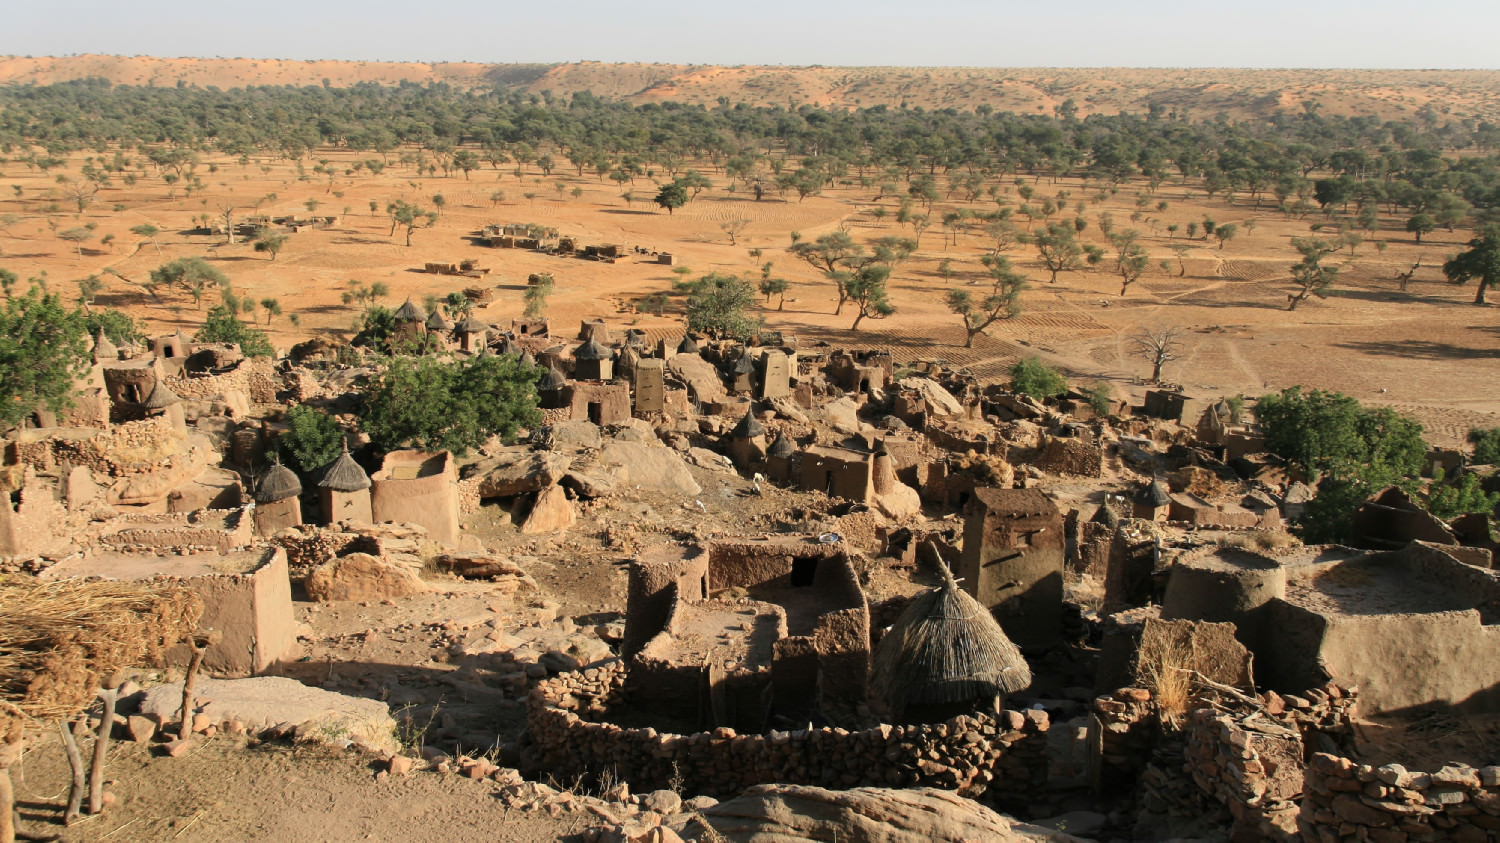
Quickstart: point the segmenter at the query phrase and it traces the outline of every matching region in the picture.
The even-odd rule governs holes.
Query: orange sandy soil
[[[558,281],[547,311],[557,335],[568,338],[583,318],[604,318],[615,330],[640,326],[654,337],[680,335],[683,324],[675,306],[661,317],[635,313],[634,302],[645,294],[671,289],[673,270],[636,254],[611,264],[472,245],[465,236],[491,222],[534,222],[556,227],[581,243],[617,243],[673,252],[693,276],[712,271],[757,276],[762,261],[793,282],[783,310],[765,309],[766,324],[809,341],[890,349],[899,361],[936,357],[998,379],[1015,360],[1034,354],[1067,368],[1077,379],[1102,380],[1136,396],[1150,368],[1131,354],[1129,338],[1143,326],[1183,328],[1184,356],[1164,373],[1196,394],[1258,394],[1296,384],[1341,390],[1363,401],[1390,405],[1423,421],[1433,444],[1457,444],[1471,425],[1500,425],[1500,393],[1491,387],[1500,357],[1500,321],[1494,309],[1470,305],[1474,287],[1449,285],[1436,268],[1472,235],[1438,230],[1416,245],[1397,218],[1383,218],[1375,241],[1329,259],[1343,264],[1335,296],[1286,311],[1293,236],[1307,236],[1313,217],[1299,221],[1241,199],[1233,205],[1175,184],[1163,185],[1151,199],[1170,204],[1132,224],[1136,184],[1095,205],[1096,188],[1070,179],[1034,183],[1037,199],[1067,189],[1069,205],[1087,201],[1085,241],[1102,243],[1097,214],[1109,210],[1118,229],[1139,228],[1153,266],[1123,297],[1108,268],[1064,273],[1052,285],[1028,246],[1011,249],[1013,263],[1032,278],[1019,319],[995,325],[966,350],[959,322],[943,305],[946,290],[961,285],[983,297],[985,238],[977,232],[948,239],[939,223],[924,232],[918,254],[898,267],[890,286],[896,315],[851,329],[852,307],[835,317],[833,287],[809,266],[786,252],[793,230],[809,240],[843,226],[859,241],[914,232],[894,222],[895,203],[887,198],[885,221],[873,216],[872,189],[843,186],[803,201],[729,192],[727,177],[702,165],[716,185],[670,216],[650,203],[656,185],[640,177],[629,206],[614,183],[560,169],[551,174],[488,169],[451,177],[421,177],[395,162],[381,175],[300,181],[289,161],[207,159],[197,168],[205,191],[187,198],[154,176],[103,190],[81,216],[53,193],[57,173],[43,175],[14,160],[0,166],[0,213],[23,217],[0,235],[0,263],[24,278],[44,273],[54,287],[72,294],[74,280],[109,269],[138,282],[170,258],[202,254],[229,276],[240,295],[277,298],[285,314],[264,326],[280,349],[316,334],[347,336],[360,311],[340,302],[350,280],[389,284],[388,306],[478,283],[496,287],[497,298],[478,316],[506,327],[520,313],[527,274],[550,271]],[[292,233],[276,261],[222,237],[186,236],[196,218],[234,204],[240,219],[266,194],[262,214],[307,214],[305,202],[316,199],[318,214],[341,214],[337,227]],[[144,319],[152,332],[195,331],[218,294],[210,291],[199,308],[181,291],[155,302],[137,286],[104,274],[108,284],[95,305],[122,308]],[[1214,241],[1193,240],[1181,276],[1165,228],[1205,217],[1238,224],[1240,233],[1221,250]],[[431,207],[434,193],[446,197],[446,209],[434,228],[417,230],[409,249],[382,210],[397,198]],[[479,281],[421,272],[425,261],[455,262],[473,257],[493,272]],[[53,233],[89,223],[97,228],[81,253]],[[1393,279],[1420,257],[1423,265],[1404,294]],[[146,221],[164,230],[153,245],[128,232]],[[750,221],[733,246],[720,226],[733,218]],[[340,171],[357,156],[332,150],[319,153]],[[932,219],[953,208],[991,209],[993,204],[935,204]],[[957,277],[947,282],[937,272],[946,258]],[[1020,202],[1007,181],[1005,202]]]

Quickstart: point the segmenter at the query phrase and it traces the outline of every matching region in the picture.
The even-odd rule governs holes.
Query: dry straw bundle
[[[103,682],[121,668],[144,664],[161,664],[165,651],[193,633],[204,610],[200,598],[180,585],[65,580],[46,582],[27,577],[0,577],[0,735],[10,730],[18,716],[42,720],[69,717],[86,708]]]

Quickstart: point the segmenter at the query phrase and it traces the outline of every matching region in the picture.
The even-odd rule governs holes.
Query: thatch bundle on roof
[[[0,702],[0,734],[17,714],[39,720],[71,716],[89,705],[98,689],[120,668],[162,664],[165,651],[194,633],[203,610],[202,601],[188,588],[157,583],[92,582],[80,580],[41,581],[25,576],[0,577]]]
[[[358,463],[352,459],[346,444],[340,456],[325,469],[323,476],[318,482],[318,486],[341,492],[351,492],[370,488],[372,484],[368,475]]]
[[[300,479],[293,471],[277,462],[260,478],[255,494],[256,503],[271,503],[300,495],[302,490]]]
[[[181,402],[181,398],[170,389],[161,378],[157,378],[150,392],[141,402],[140,406],[147,410],[163,410],[170,406]]]
[[[918,707],[935,709],[985,701],[1029,687],[1032,678],[1027,662],[987,609],[962,590],[943,567],[943,584],[916,597],[881,641],[875,652],[871,687],[897,718]]]

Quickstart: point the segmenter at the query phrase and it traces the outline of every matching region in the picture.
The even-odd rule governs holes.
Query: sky
[[[432,0],[428,2],[256,0],[252,3],[164,0],[104,3],[100,0],[1,1],[0,54],[41,56],[86,53],[132,55],[393,61],[564,62],[576,60],[717,64],[1047,67],[1265,67],[1500,68],[1500,3],[1495,0],[1430,0],[1420,3],[1385,0],[1263,0],[1256,2],[1053,0],[755,0],[751,2],[648,0],[626,3],[597,0],[522,4],[507,0]]]

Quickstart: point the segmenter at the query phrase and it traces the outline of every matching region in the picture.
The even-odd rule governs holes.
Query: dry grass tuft
[[[48,582],[22,577],[0,578],[0,703],[0,722],[20,717],[45,720],[72,715],[88,705],[103,680],[122,668],[145,663],[161,663],[166,650],[193,633],[204,610],[200,598],[181,586],[71,580]]]
[[[1137,669],[1137,680],[1151,691],[1161,720],[1174,727],[1190,709],[1193,701],[1193,666],[1198,663],[1194,640],[1190,637],[1160,636],[1144,643],[1138,654]]]

